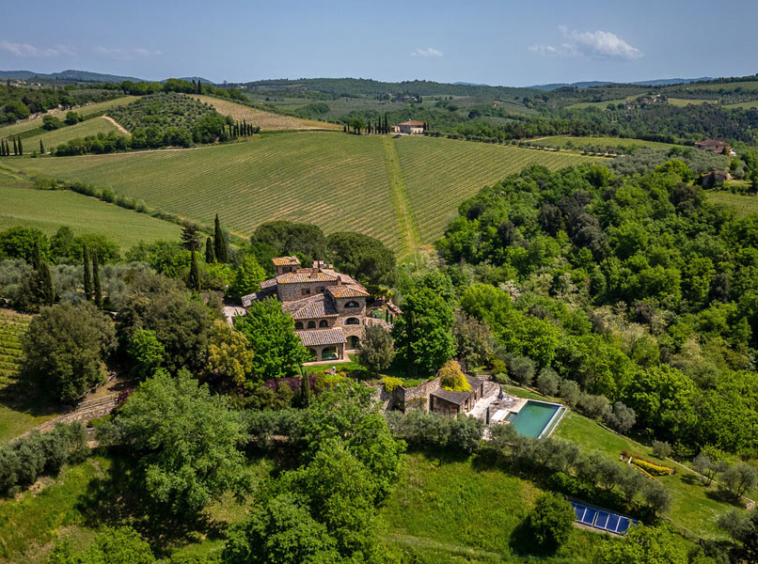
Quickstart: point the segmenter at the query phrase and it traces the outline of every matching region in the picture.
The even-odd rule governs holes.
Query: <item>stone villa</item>
[[[261,283],[261,291],[242,297],[242,305],[247,309],[255,301],[272,297],[282,302],[282,309],[294,317],[296,333],[316,361],[347,360],[347,352],[359,348],[365,326],[376,323],[385,324],[382,320],[370,318],[367,314],[367,300],[370,296],[367,290],[349,275],[336,272],[332,266],[316,260],[311,268],[300,268],[300,261],[294,256],[272,258],[276,271],[276,276]]]
[[[410,135],[415,134],[423,134],[425,130],[425,124],[423,121],[411,120],[409,121],[403,122],[396,125],[392,125],[390,129],[391,133],[408,134]]]

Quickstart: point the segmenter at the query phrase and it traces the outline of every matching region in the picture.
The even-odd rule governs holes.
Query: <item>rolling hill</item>
[[[591,157],[435,138],[403,138],[395,140],[387,136],[355,136],[332,132],[294,132],[257,136],[252,141],[184,150],[165,150],[62,158],[8,158],[0,162],[12,168],[68,180],[79,180],[142,200],[149,205],[210,225],[218,212],[230,230],[242,236],[249,236],[261,222],[280,218],[317,224],[327,231],[357,231],[376,237],[405,257],[417,244],[430,244],[439,237],[462,200],[475,194],[479,189],[531,164],[540,164],[555,169],[588,161]]]

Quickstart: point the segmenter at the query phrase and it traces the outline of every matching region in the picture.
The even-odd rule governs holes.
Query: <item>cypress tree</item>
[[[18,150],[17,143],[15,138],[13,138],[13,151],[14,155],[18,155]]]
[[[221,228],[218,214],[216,214],[214,236],[214,247],[216,260],[222,264],[226,264],[228,261],[228,248],[226,238]]]
[[[40,141],[40,154],[42,155],[46,154],[45,153],[43,142],[41,138]]]
[[[187,282],[187,285],[190,290],[196,291],[200,291],[200,282],[199,269],[196,254],[194,249],[191,254],[191,262],[190,269]]]
[[[300,393],[299,401],[301,408],[306,408],[310,405],[311,401],[312,393],[309,380],[309,377],[307,373],[302,373]]]
[[[216,262],[216,260],[213,241],[211,237],[208,237],[206,241],[205,251],[206,255],[206,264],[211,264]]]
[[[54,304],[55,294],[50,271],[46,264],[42,258],[38,242],[35,240],[33,251],[32,260],[32,264],[34,271],[32,277],[31,291],[33,292],[32,301],[37,304],[46,305]]]
[[[18,150],[20,156],[24,155],[23,154],[23,149],[22,142],[20,136],[17,136]]]
[[[55,298],[55,291],[50,270],[47,264],[43,262],[42,265],[42,269],[40,273],[42,288],[43,303],[49,306],[53,305]]]
[[[92,273],[89,254],[88,248],[86,244],[83,244],[84,279],[84,290],[85,296],[88,301],[92,299],[93,289]]]
[[[99,264],[98,257],[97,253],[93,253],[92,264],[93,281],[94,291],[94,302],[97,308],[100,309],[102,308],[102,294],[100,277],[99,272]]]

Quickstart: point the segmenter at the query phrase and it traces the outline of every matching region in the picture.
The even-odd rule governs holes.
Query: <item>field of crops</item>
[[[124,97],[93,104],[89,104],[75,109],[76,112],[86,117],[92,115],[105,111],[111,108],[124,105],[138,99],[138,97],[132,96],[126,96]],[[5,138],[21,134],[42,127],[42,116],[36,118],[0,128],[0,138]],[[47,113],[61,117],[65,117],[66,111],[58,111],[54,110]]]
[[[385,159],[384,140],[379,136],[356,136],[324,132],[296,132],[256,137],[249,142],[183,150],[169,150],[47,159],[5,159],[5,165],[64,179],[80,180],[146,201],[149,205],[210,225],[217,211],[232,232],[249,236],[262,221],[285,219],[315,223],[326,231],[349,230],[361,232],[378,238],[397,251],[406,249],[407,217],[395,210],[398,200],[393,194]],[[410,219],[419,230],[421,244],[431,244],[442,232],[462,200],[474,194],[484,186],[534,163],[556,169],[589,159],[575,155],[443,139],[405,137],[394,141],[410,207]]]
[[[59,129],[45,132],[23,140],[25,152],[39,151],[39,142],[42,141],[47,152],[64,143],[76,138],[81,138],[102,133],[106,134],[112,131],[118,133],[119,129],[111,122],[103,117],[96,117],[82,122],[72,126],[65,126]]]
[[[754,196],[731,193],[725,190],[719,191],[708,190],[706,193],[708,201],[714,204],[723,204],[733,209],[738,216],[744,216],[750,214],[758,214],[758,197]]]
[[[758,108],[758,99],[754,100],[743,102],[732,104],[728,104],[723,107],[729,109],[735,109],[740,108],[745,109]]]
[[[36,190],[27,182],[22,182],[0,173],[0,231],[17,226],[37,228],[51,236],[62,224],[71,227],[75,234],[90,233],[102,234],[120,245],[125,250],[142,240],[149,242],[160,239],[167,240],[178,240],[181,228],[174,224],[154,218],[82,195],[67,191]]]
[[[405,136],[395,141],[411,205],[422,243],[431,243],[441,236],[448,223],[457,213],[457,207],[463,200],[476,194],[483,186],[497,182],[509,175],[533,164],[540,164],[553,170],[595,159],[570,154],[454,140]]]
[[[230,116],[237,121],[245,121],[259,127],[264,130],[341,130],[342,126],[335,124],[280,115],[256,109],[230,101],[204,95],[195,95],[191,97],[211,105],[221,114]]]
[[[5,159],[10,164],[58,177],[82,180],[144,200],[149,204],[211,225],[217,211],[230,230],[243,235],[250,235],[259,223],[277,218],[315,223],[327,231],[346,230],[358,231],[377,237],[393,248],[399,248],[400,242],[390,195],[381,136],[356,136],[325,132],[294,132],[255,137],[248,142],[183,150],[169,150],[80,157],[35,159]]]
[[[677,145],[628,138],[608,137],[581,137],[559,136],[552,136],[531,140],[532,143],[546,146],[566,148],[569,143],[575,148],[580,148],[586,146],[599,146],[606,147],[627,146],[644,147],[659,150],[667,150]]]
[[[625,98],[621,99],[618,99],[599,102],[583,102],[572,104],[566,107],[569,109],[584,109],[589,108],[606,109],[609,104],[616,106],[619,104],[625,104],[626,100]]]

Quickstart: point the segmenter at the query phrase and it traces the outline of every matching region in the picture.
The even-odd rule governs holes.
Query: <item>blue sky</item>
[[[646,0],[622,1],[612,0],[430,1],[422,0],[373,2],[304,0],[287,1],[136,1],[126,2],[75,0],[62,8],[60,2],[37,0],[31,14],[26,2],[8,2],[0,20],[0,69],[52,72],[71,68],[156,79],[174,76],[202,76],[214,81],[242,81],[271,78],[328,77],[358,77],[392,81],[418,79],[448,82],[461,81],[502,85],[522,85],[590,80],[632,81],[671,77],[732,76],[758,73],[758,1]]]

